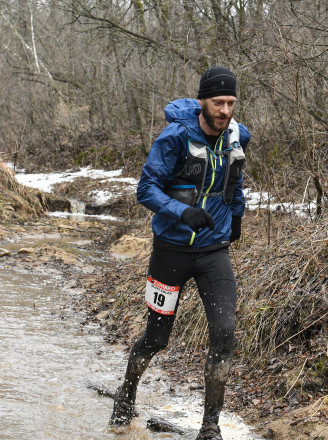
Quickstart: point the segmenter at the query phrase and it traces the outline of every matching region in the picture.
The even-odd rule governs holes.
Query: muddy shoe
[[[202,426],[202,427],[196,439],[197,440],[223,440],[219,426],[213,423],[208,425]]]
[[[138,414],[135,410],[134,403],[128,400],[124,394],[122,390],[122,385],[116,391],[114,400],[114,404],[113,411],[109,424],[110,425],[118,426],[129,425],[131,419],[138,416]]]

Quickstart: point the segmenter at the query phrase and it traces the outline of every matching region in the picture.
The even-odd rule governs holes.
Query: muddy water
[[[170,381],[163,381],[165,374],[154,367],[150,367],[143,377],[138,396],[138,409],[141,416],[122,432],[109,431],[107,424],[112,408],[112,400],[100,396],[87,385],[91,383],[115,389],[122,380],[127,354],[119,347],[110,346],[104,342],[102,331],[98,326],[80,326],[84,316],[78,316],[66,306],[70,303],[70,296],[76,295],[75,289],[70,289],[59,274],[48,270],[45,274],[40,269],[24,270],[9,266],[2,260],[0,266],[0,439],[13,440],[71,440],[130,439],[141,440],[164,439],[195,439],[201,420],[201,396],[175,385],[176,393],[172,396]],[[243,424],[232,416],[228,415],[221,418],[224,440],[249,440],[254,438]],[[176,423],[188,432],[183,436],[170,433],[151,433],[146,427],[147,418],[154,415],[164,416],[167,420]]]
[[[60,279],[55,276],[37,274],[0,268],[0,334],[1,346],[0,369],[1,373],[0,384],[0,416],[1,422],[0,439],[79,439],[104,438],[101,434],[101,419],[105,422],[108,417],[110,402],[102,401],[91,393],[86,391],[85,382],[98,369],[96,352],[102,349],[102,338],[91,329],[85,333],[81,333],[78,323],[70,318],[70,313],[65,313],[62,320],[58,314],[67,294],[61,285]],[[113,368],[115,364],[115,356],[112,356]]]
[[[20,237],[14,237],[0,244],[1,248],[13,251],[20,249],[23,247],[34,247],[42,244],[51,243],[59,245],[70,244],[75,246],[73,247],[79,247],[83,248],[84,245],[91,243],[91,240],[79,240],[75,238],[70,238],[59,233],[53,233],[49,234],[45,233],[44,234],[40,233],[41,234],[26,234],[23,239]]]
[[[95,252],[95,255],[89,255],[88,250],[84,247],[93,242],[90,240],[80,240],[76,238],[71,238],[58,233],[57,234],[51,233],[46,233],[42,234],[38,234],[24,235],[24,240],[20,237],[15,237],[7,241],[0,244],[0,248],[15,252],[23,247],[32,248],[36,248],[45,244],[47,244],[62,247],[68,246],[76,249],[83,258],[83,253],[88,253],[88,258],[93,266],[101,266],[105,268],[112,268],[116,266],[111,259],[102,253]]]

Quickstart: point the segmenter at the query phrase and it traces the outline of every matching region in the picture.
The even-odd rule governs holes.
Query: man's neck
[[[210,135],[206,134],[203,130],[204,136],[205,138],[208,143],[213,150],[214,150],[216,145],[217,145],[218,140],[220,139],[220,135]]]
[[[205,119],[201,113],[199,116],[199,124],[204,133],[205,133],[210,136],[220,136],[224,130],[215,130],[208,126],[208,125]]]

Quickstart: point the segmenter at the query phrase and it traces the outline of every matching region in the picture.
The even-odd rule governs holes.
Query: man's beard
[[[205,102],[202,107],[202,114],[207,124],[212,130],[220,132],[224,131],[228,126],[230,122],[231,118],[231,116],[229,119],[229,117],[225,119],[226,123],[226,125],[222,127],[218,127],[215,123],[215,118],[214,116],[210,114],[207,103]]]

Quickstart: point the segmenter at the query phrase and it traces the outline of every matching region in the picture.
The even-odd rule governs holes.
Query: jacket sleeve
[[[242,172],[238,183],[234,191],[232,203],[230,205],[231,211],[233,216],[241,217],[244,215],[245,205],[245,200],[242,188],[243,178]],[[247,128],[243,125],[239,123],[240,135],[240,143],[244,151],[245,152],[251,136]]]
[[[180,221],[182,213],[189,206],[173,199],[164,193],[164,189],[168,181],[169,177],[175,174],[178,163],[185,157],[187,149],[187,136],[183,125],[172,123],[166,127],[154,143],[150,151],[146,162],[143,168],[137,191],[137,198],[139,202],[147,208],[155,213],[170,217]]]

